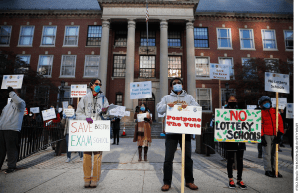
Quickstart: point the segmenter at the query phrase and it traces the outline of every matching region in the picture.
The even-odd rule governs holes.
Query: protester
[[[134,115],[134,119],[137,119],[137,115],[145,113],[146,117],[141,122],[137,122],[137,123],[135,126],[135,130],[134,135],[133,142],[137,142],[139,157],[138,161],[142,161],[142,148],[144,148],[144,161],[147,161],[147,156],[148,148],[150,145],[152,141],[151,134],[151,129],[152,119],[149,112],[147,107],[145,103],[143,103],[140,107],[140,109],[138,113],[136,112]]]
[[[58,127],[58,124],[61,122],[60,115],[56,109],[55,109],[54,105],[51,105],[50,108],[55,110],[56,118],[45,121],[44,122],[44,140],[43,145],[45,146],[41,149],[46,149],[49,142],[49,134],[52,138],[51,141],[55,141],[57,138],[56,132],[54,132],[54,128]],[[55,145],[53,142],[52,147],[52,149],[55,150]],[[52,131],[52,136],[51,134]]]
[[[120,119],[119,117],[115,117],[111,120],[112,124],[113,132],[113,136],[114,140],[112,144],[115,145],[116,143],[116,138],[117,140],[117,145],[119,145],[119,139],[120,123]]]
[[[21,132],[23,118],[26,105],[25,101],[19,97],[19,92],[11,87],[8,87],[9,97],[11,100],[3,109],[0,119],[0,171],[4,161],[7,154],[8,168],[4,173],[10,173],[15,171],[18,158],[19,143],[20,135],[20,130]]]
[[[283,122],[280,114],[278,112],[278,128],[277,137],[276,134],[276,110],[272,107],[271,98],[267,96],[262,96],[259,100],[259,104],[262,110],[261,113],[261,140],[263,152],[263,161],[265,173],[265,175],[271,177],[275,177],[275,150],[276,144],[279,144],[282,135],[284,131],[283,126]],[[282,176],[278,171],[278,177],[282,178]]]
[[[81,99],[77,107],[76,116],[76,120],[86,120],[90,123],[92,123],[91,119],[95,121],[96,120],[101,120],[100,114],[102,111],[106,112],[109,105],[108,101],[104,94],[101,90],[100,86],[102,86],[100,79],[93,79],[90,83],[90,88],[92,92],[89,93],[83,97]],[[102,151],[98,151],[96,152],[84,152],[83,160],[84,182],[84,187],[86,188],[90,187],[95,188],[100,180],[101,171]],[[92,154],[94,154],[94,162],[92,167]],[[93,176],[91,176],[92,169],[93,167]]]
[[[261,143],[257,143],[258,157],[258,158],[262,158],[262,144]],[[254,109],[255,110],[261,110],[260,105],[259,107]]]
[[[179,78],[173,78],[170,83],[170,87],[172,87],[170,95],[164,96],[161,100],[156,106],[158,113],[162,114],[166,113],[167,109],[168,108],[172,107],[177,104],[182,106],[182,108],[186,108],[188,105],[195,106],[199,106],[199,105],[192,96],[187,94],[187,93],[183,88],[183,81]],[[182,134],[177,134],[167,133],[165,141],[165,154],[164,169],[163,167],[164,173],[164,179],[163,177],[164,184],[161,189],[163,191],[167,191],[170,189],[172,180],[173,161],[175,152],[177,148],[178,142],[182,148]],[[191,135],[186,134],[185,143],[185,177],[186,187],[187,187],[193,190],[197,190],[199,188],[194,184],[193,171],[193,161],[191,158]]]

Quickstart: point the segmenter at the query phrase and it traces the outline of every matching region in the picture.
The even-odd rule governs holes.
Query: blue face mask
[[[269,109],[271,105],[269,104],[271,103],[265,103],[263,106],[264,108]]]
[[[100,91],[100,86],[98,84],[94,89],[95,92],[99,93]]]
[[[142,111],[145,111],[145,107],[140,107],[141,112]]]
[[[176,84],[173,86],[173,90],[176,92],[178,92],[182,91],[182,84]]]

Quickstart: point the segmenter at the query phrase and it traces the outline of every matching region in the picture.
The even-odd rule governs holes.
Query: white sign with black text
[[[20,75],[22,74],[18,75],[4,75],[3,77],[2,86],[1,84],[1,89],[7,89],[8,87],[12,87],[14,89],[21,89],[22,87],[23,79],[24,75]]]
[[[213,79],[230,80],[230,67],[229,65],[221,64],[210,63],[210,78]]]
[[[56,117],[55,111],[53,107],[52,109],[48,109],[43,111],[42,112],[43,121],[46,121],[51,119],[55,119]]]
[[[134,82],[130,83],[130,99],[135,99],[148,98],[152,98],[152,82],[150,81],[146,81],[144,82]]]
[[[275,73],[265,72],[265,91],[273,92],[284,93],[289,93],[289,75],[285,74],[281,74]]]
[[[286,118],[291,119],[295,118],[294,117],[294,104],[292,103],[287,103],[286,114]]]

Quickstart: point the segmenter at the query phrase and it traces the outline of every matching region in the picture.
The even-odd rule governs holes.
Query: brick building
[[[31,67],[48,78],[59,88],[62,81],[65,81],[64,91],[64,100],[68,100],[76,105],[77,101],[70,98],[70,84],[88,84],[91,79],[99,77],[102,81],[102,90],[106,93],[109,103],[123,105],[132,110],[142,101],[129,99],[129,82],[152,81],[152,99],[145,99],[156,120],[158,116],[154,107],[162,97],[170,92],[169,80],[173,77],[181,77],[184,82],[184,89],[194,96],[203,108],[203,124],[209,120],[215,108],[219,108],[219,81],[209,79],[209,63],[231,64],[232,81],[221,81],[221,89],[222,103],[224,103],[226,92],[236,93],[234,76],[235,69],[251,58],[264,58],[267,64],[278,61],[293,62],[293,1],[281,0],[250,3],[233,0],[229,5],[226,1],[190,0],[164,1],[158,0],[149,0],[149,13],[148,48],[146,43],[145,1],[131,0],[116,1],[112,0],[87,0],[84,4],[78,0],[56,1],[31,0],[19,2],[1,2],[0,25],[1,29],[0,40],[0,50],[12,52],[28,63]],[[58,101],[59,95],[48,93],[36,101],[46,105],[51,101]],[[282,95],[292,103],[292,96]],[[229,90],[225,88],[225,83],[229,83]],[[41,88],[36,88],[47,90],[47,84]]]

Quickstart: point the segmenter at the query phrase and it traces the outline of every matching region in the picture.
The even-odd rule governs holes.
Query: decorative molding
[[[27,52],[23,51],[22,50],[22,54],[25,54]]]
[[[48,55],[48,51],[45,51],[45,55]]]
[[[194,25],[192,21],[191,23],[190,21],[186,23],[186,29],[194,29]]]
[[[161,20],[160,23],[160,28],[168,28],[168,24],[167,20]]]
[[[97,22],[94,22],[94,25],[97,25]]]
[[[126,55],[126,52],[122,51],[118,51],[120,52],[113,52],[113,55]],[[124,78],[124,77],[123,76],[123,78]]]
[[[52,22],[49,22],[49,25],[52,25]]]
[[[103,20],[102,23],[102,28],[110,28],[110,22],[107,20]]]
[[[26,25],[30,25],[30,22],[27,22]]]
[[[76,17],[82,18],[87,17],[92,18],[90,17],[94,16],[99,19],[99,15],[102,15],[102,11],[90,10],[10,10],[8,11],[4,11],[0,12],[0,15],[5,16],[10,16],[23,17],[21,18],[28,17],[37,17],[44,16],[48,18],[67,17],[77,18]]]
[[[168,53],[168,55],[178,55],[182,56],[183,54],[184,53],[180,53],[172,52],[173,53]]]
[[[156,46],[149,46],[148,49],[148,55],[156,55],[157,51]],[[147,47],[145,46],[140,46],[139,49],[139,55],[147,55]]]
[[[68,51],[68,55],[71,55],[71,51]]]
[[[135,21],[130,19],[129,21],[128,19],[128,28],[136,28],[136,22]]]
[[[247,57],[250,58],[250,54],[247,54]]]

